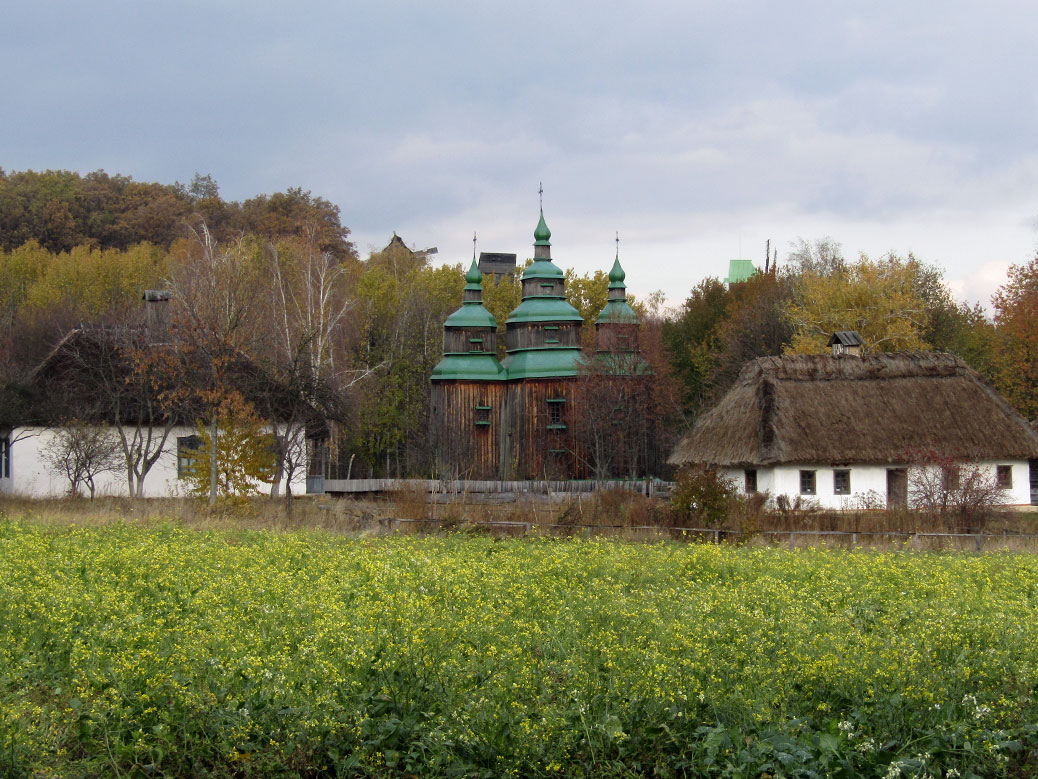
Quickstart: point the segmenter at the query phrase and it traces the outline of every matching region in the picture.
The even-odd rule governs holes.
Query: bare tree
[[[909,504],[915,509],[937,517],[952,519],[958,522],[960,528],[981,528],[994,507],[1005,504],[1007,500],[1007,491],[999,485],[995,474],[987,467],[929,450],[917,450],[905,455],[905,461],[918,464],[909,470],[908,489]]]
[[[121,457],[119,440],[109,428],[73,420],[55,430],[54,436],[43,448],[44,460],[53,471],[64,475],[70,482],[70,495],[77,496],[81,487],[86,486],[89,491],[90,499],[94,499],[96,487],[95,480],[101,473],[119,471]]]

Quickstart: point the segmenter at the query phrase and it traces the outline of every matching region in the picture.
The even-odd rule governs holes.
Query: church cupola
[[[448,317],[444,324],[444,341],[443,358],[433,370],[431,380],[501,380],[505,378],[504,371],[496,356],[497,323],[492,314],[482,304],[482,275],[474,259],[466,275],[462,306]]]
[[[607,302],[598,316],[596,323],[596,346],[598,352],[633,352],[638,350],[638,318],[636,313],[627,301],[625,281],[625,273],[620,263],[618,253],[619,239],[617,235],[617,250],[613,265],[608,275],[609,283]]]
[[[509,314],[506,324],[506,349],[508,354],[503,364],[510,379],[568,377],[577,375],[580,352],[580,334],[583,320],[579,312],[565,299],[565,273],[551,261],[550,234],[541,208],[539,221],[534,233],[534,259],[522,275],[522,303]]]

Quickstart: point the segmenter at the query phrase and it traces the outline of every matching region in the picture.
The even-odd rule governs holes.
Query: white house
[[[70,482],[66,475],[53,469],[47,462],[46,450],[58,434],[58,428],[40,427],[19,427],[4,433],[0,431],[0,493],[37,498],[66,496],[69,492]],[[191,450],[199,445],[196,428],[179,426],[171,429],[161,454],[144,479],[143,497],[152,498],[190,495],[190,485],[185,479],[185,466],[189,463]],[[115,469],[101,473],[94,479],[97,496],[125,496],[129,494],[124,458],[119,456]],[[292,493],[303,494],[306,490],[306,469],[298,469],[292,480]],[[253,485],[261,494],[269,491],[270,485],[257,482]],[[110,427],[110,432],[115,436],[115,429]]]
[[[1038,482],[1038,436],[1004,399],[957,356],[933,353],[904,353],[857,356],[844,347],[841,355],[803,355],[759,358],[746,364],[735,384],[677,445],[668,461],[676,465],[699,464],[718,468],[744,492],[767,492],[777,499],[808,501],[832,509],[905,505],[910,481],[915,482],[930,454],[976,465],[1003,487],[1008,505],[1034,504],[1032,484]]]

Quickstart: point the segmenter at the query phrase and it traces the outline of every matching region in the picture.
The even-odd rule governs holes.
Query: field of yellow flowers
[[[351,539],[315,533],[199,532],[169,526],[49,527],[27,520],[0,520],[0,776],[745,776],[1015,776],[1038,771],[1038,557],[1005,555],[949,555],[734,548],[669,542],[652,545],[563,540],[503,540],[466,536]]]

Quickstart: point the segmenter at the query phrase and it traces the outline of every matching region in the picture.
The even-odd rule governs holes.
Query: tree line
[[[429,440],[429,377],[442,352],[442,322],[458,307],[464,282],[462,263],[435,266],[397,239],[361,260],[333,203],[297,188],[236,203],[223,200],[213,179],[197,175],[190,185],[145,184],[100,172],[0,173],[0,377],[6,390],[0,426],[90,416],[137,421],[121,443],[131,493],[138,489],[156,445],[145,436],[174,423],[199,424],[201,434],[216,437],[228,420],[272,430],[274,461],[263,466],[275,491],[288,486],[304,461],[303,442],[315,424],[332,422],[330,457],[339,476],[429,476],[435,442]],[[778,268],[729,286],[712,277],[699,282],[678,310],[665,310],[661,293],[632,301],[642,318],[639,347],[651,393],[634,396],[629,385],[599,376],[597,389],[585,392],[588,424],[574,423],[603,461],[591,464],[597,476],[617,467],[636,472],[660,469],[676,436],[734,382],[743,364],[754,357],[822,351],[833,330],[858,329],[872,351],[934,349],[959,354],[1029,418],[1038,416],[1038,261],[1013,268],[993,302],[994,317],[954,300],[939,267],[910,256],[846,259],[835,241],[794,243]],[[93,382],[105,391],[83,394],[55,379],[46,399],[26,397],[34,371],[70,331],[119,333],[114,353],[99,356],[80,346],[79,368],[62,374]],[[567,271],[568,299],[591,324],[607,300],[606,272],[582,275]],[[519,275],[484,279],[484,301],[501,327],[521,298]],[[178,348],[156,348],[140,297],[148,289],[170,292],[166,317]],[[618,435],[638,438],[641,454],[622,457],[611,443]],[[214,457],[202,489],[237,478],[219,473]],[[103,408],[83,408],[84,399],[104,398]],[[593,326],[584,331],[584,346],[593,350]],[[604,402],[615,412],[600,414]]]

